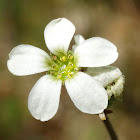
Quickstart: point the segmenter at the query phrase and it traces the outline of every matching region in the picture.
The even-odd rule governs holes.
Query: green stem
[[[113,127],[108,117],[106,115],[106,120],[103,121],[104,124],[111,138],[111,140],[118,140],[118,138],[114,129],[113,128]]]

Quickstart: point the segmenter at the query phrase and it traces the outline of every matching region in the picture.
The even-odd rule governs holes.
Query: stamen
[[[76,71],[77,73],[78,69],[77,67],[73,69],[75,70],[73,71]]]
[[[76,66],[74,59],[73,53],[69,51],[68,54],[69,55],[61,55],[61,57],[57,56],[53,54],[51,54],[52,59],[54,60],[55,64],[52,64],[50,65],[51,69],[52,70],[48,71],[48,74],[50,74],[56,78],[60,79],[60,80],[64,81],[69,78],[72,78],[75,73],[77,73],[78,69],[79,70]]]
[[[73,67],[73,63],[71,62],[69,62],[68,65],[68,67],[72,68]]]
[[[54,60],[57,60],[57,56],[52,56],[53,61]]]
[[[72,54],[69,54],[68,57],[68,59],[73,59],[74,58]]]
[[[64,56],[62,57],[60,57],[61,62],[62,61],[66,61],[66,57]]]
[[[72,76],[72,74],[70,73],[68,73],[68,78],[71,78]]]

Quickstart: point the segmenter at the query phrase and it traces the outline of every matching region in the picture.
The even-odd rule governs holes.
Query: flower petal
[[[66,54],[71,40],[73,36],[75,31],[75,27],[70,21],[65,18],[57,18],[59,19],[52,20],[46,27],[44,33],[45,41],[48,48],[52,53],[56,55],[60,55],[62,53]]]
[[[78,61],[77,64],[80,67],[98,67],[105,66],[111,64],[116,61],[117,57],[118,59],[118,54],[117,49],[115,45],[109,41],[103,38],[98,37],[94,37],[84,41],[83,43],[76,47],[74,54]]]
[[[79,45],[85,41],[84,37],[82,35],[78,34],[79,35],[74,36],[74,38],[76,45]]]
[[[72,46],[72,50],[74,51],[76,47],[85,41],[84,37],[83,36],[79,34],[79,35],[74,36],[74,40],[76,44]]]
[[[101,84],[101,85],[105,87],[110,84],[114,81],[122,76],[122,74],[120,70],[119,69],[119,68],[112,66],[107,66],[103,67],[89,68],[87,68],[87,72],[85,72],[91,76],[93,76],[94,79],[99,81]]]
[[[53,77],[49,75],[44,75],[46,76],[41,77],[36,83],[32,89],[29,95],[28,102],[28,106],[29,110],[33,117],[37,119],[37,120],[46,121],[52,118],[56,113],[58,109],[60,96],[62,82],[61,80],[57,80],[53,79]]]
[[[51,68],[47,65],[47,61],[51,62],[49,63],[54,63],[50,58],[48,54],[44,51],[38,48],[31,45],[20,45],[14,48],[13,48],[9,55],[9,59],[7,63],[7,64],[9,71],[15,75],[21,76],[33,74],[43,72],[48,70]]]
[[[85,113],[94,114],[98,114],[102,112],[106,108],[108,103],[108,99],[107,94],[104,88],[90,76],[82,72],[78,72],[72,79],[69,79],[65,81],[65,85],[69,95],[76,107],[81,111]]]

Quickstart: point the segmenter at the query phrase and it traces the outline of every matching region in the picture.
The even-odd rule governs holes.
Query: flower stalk
[[[117,134],[116,133],[107,115],[106,116],[106,120],[103,121],[104,124],[110,136],[111,140],[118,140]]]

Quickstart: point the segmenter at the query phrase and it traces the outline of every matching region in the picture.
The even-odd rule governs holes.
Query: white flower
[[[99,81],[84,73],[79,71],[81,67],[100,67],[108,65],[113,63],[118,57],[117,49],[114,44],[105,39],[99,37],[95,37],[85,40],[79,35],[75,37],[76,44],[73,48],[74,51],[68,51],[68,48],[75,31],[75,26],[68,20],[64,18],[60,18],[52,21],[47,25],[44,32],[45,40],[47,46],[51,53],[51,57],[47,53],[40,49],[30,45],[20,45],[12,49],[9,55],[9,59],[7,63],[9,71],[15,75],[21,76],[28,75],[48,71],[47,74],[40,78],[36,83],[32,89],[29,95],[28,102],[28,107],[30,112],[33,116],[35,118],[42,121],[46,121],[52,118],[56,113],[58,109],[61,90],[61,85],[65,84],[68,93],[73,102],[77,108],[81,111],[85,113],[94,114],[98,114],[103,112],[106,108],[108,104],[108,97],[105,89]]]

